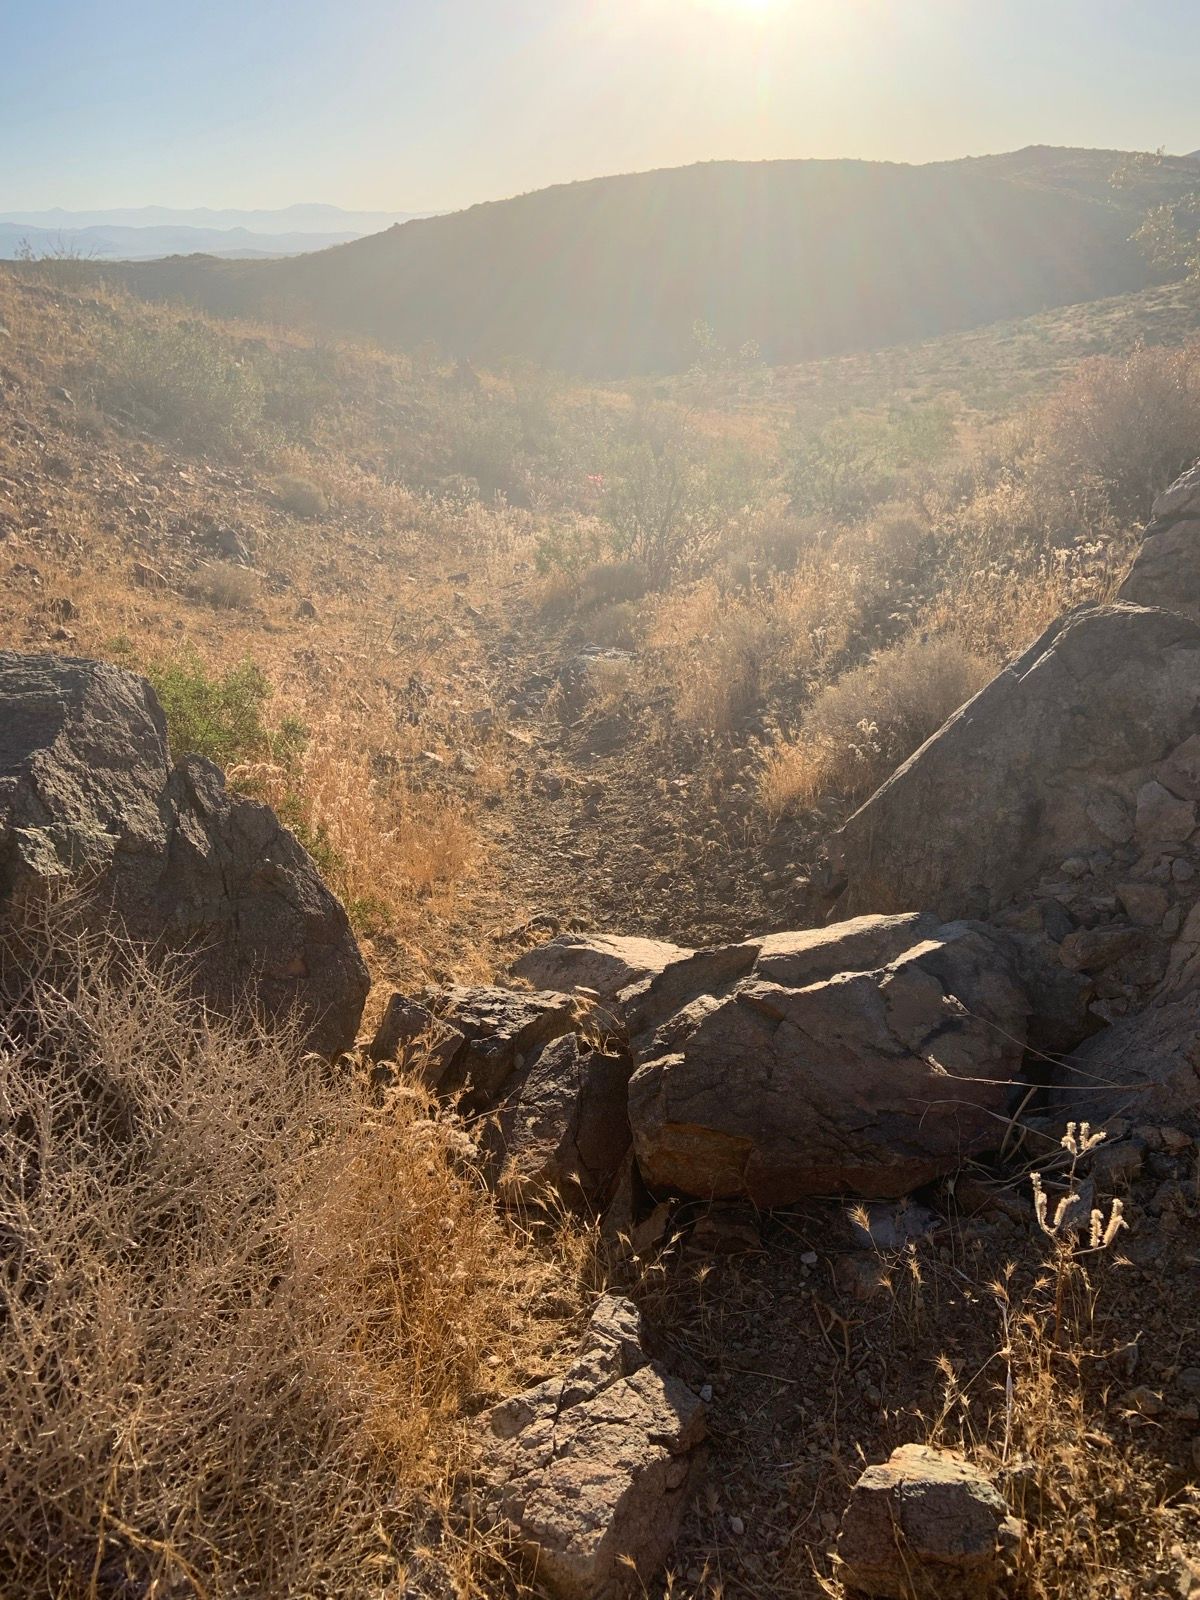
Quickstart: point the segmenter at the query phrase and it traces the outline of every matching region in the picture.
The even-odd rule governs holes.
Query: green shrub
[[[98,397],[109,411],[129,412],[156,431],[168,434],[189,445],[238,451],[260,445],[264,414],[264,388],[256,367],[239,356],[236,345],[200,322],[128,323],[114,337],[104,357]]]
[[[303,730],[295,722],[285,723],[277,735],[273,735],[264,721],[264,709],[273,689],[268,679],[257,665],[247,660],[219,674],[211,673],[195,655],[178,660],[153,662],[146,672],[166,713],[169,741],[173,755],[198,754],[225,766],[272,757],[280,752],[289,753],[303,743]]]
[[[664,583],[677,574],[698,571],[761,489],[757,466],[745,452],[701,436],[688,415],[669,407],[641,406],[613,428],[608,443],[608,470],[605,476],[602,510],[611,527],[614,553],[621,559],[642,566],[655,583]]]

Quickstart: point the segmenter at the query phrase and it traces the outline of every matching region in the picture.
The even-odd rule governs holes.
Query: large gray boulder
[[[609,1294],[598,1304],[574,1364],[563,1378],[551,1380],[496,1407],[486,1418],[482,1447],[486,1505],[491,1517],[535,1563],[539,1586],[559,1600],[609,1600],[644,1594],[669,1553],[704,1459],[705,1407],[697,1396],[646,1354],[640,1314],[627,1299]]]
[[[1106,863],[1105,894],[1122,871],[1133,885],[1154,873],[1161,861],[1185,853],[1196,827],[1195,803],[1179,793],[1179,768],[1188,766],[1191,737],[1200,731],[1200,622],[1165,611],[1118,605],[1080,609],[1059,620],[936,733],[846,823],[831,843],[831,868],[847,885],[838,912],[889,911],[922,904],[944,917],[989,916],[1034,889],[1045,875],[1061,880],[1063,863],[1080,863],[1086,876],[1097,859]]]
[[[0,652],[0,925],[17,926],[59,891],[70,891],[77,914],[93,925],[117,924],[138,942],[185,955],[195,990],[218,1008],[249,1001],[269,1017],[293,1016],[308,1047],[329,1055],[352,1046],[366,997],[369,979],[344,910],[322,882],[310,857],[266,805],[228,791],[219,768],[194,755],[171,765],[163,712],[148,682],[123,669],[88,660]]]
[[[812,942],[813,969],[806,970],[802,952],[767,951],[762,964],[783,982],[753,972],[717,993],[698,991],[640,1044],[638,1068],[630,1084],[630,1116],[638,1165],[647,1183],[705,1199],[745,1197],[764,1207],[786,1204],[806,1195],[848,1192],[870,1197],[897,1197],[955,1168],[965,1157],[999,1147],[1022,1058],[1028,1007],[1006,939],[969,922],[939,926],[921,918],[859,919]]]

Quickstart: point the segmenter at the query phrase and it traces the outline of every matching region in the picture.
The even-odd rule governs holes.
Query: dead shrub
[[[587,623],[587,632],[592,643],[611,648],[624,648],[631,649],[637,644],[640,628],[640,610],[633,602],[619,602],[603,606],[597,610]]]
[[[688,727],[704,733],[725,733],[758,701],[768,666],[779,667],[787,644],[784,621],[763,590],[740,596],[726,596],[711,578],[686,591],[667,595],[657,610],[650,638],[655,663],[670,682],[675,714]]]
[[[543,1297],[552,1269],[509,1232],[422,1092],[404,1085],[379,1107],[348,1077],[298,1055],[288,1034],[208,1017],[162,972],[111,939],[69,942],[54,928],[34,956],[21,951],[26,979],[0,1030],[0,1358],[0,1589],[7,1594],[366,1595],[404,1584],[408,1548],[434,1530],[456,1594],[499,1593],[481,1575],[492,1558],[480,1533],[443,1524],[455,1480],[467,1465],[464,1412],[520,1381],[559,1331]],[[560,1260],[555,1295],[570,1293]]]
[[[328,510],[328,499],[320,485],[309,478],[293,474],[285,474],[276,479],[272,485],[274,496],[284,510],[301,518],[312,519],[324,517]]]
[[[215,562],[202,565],[193,577],[187,591],[191,596],[218,609],[249,610],[257,604],[261,596],[261,581],[258,573],[251,569],[233,564]]]
[[[851,804],[865,797],[987,682],[994,672],[990,663],[970,651],[954,636],[928,638],[912,635],[826,686],[814,698],[806,712],[798,739],[777,749],[768,760],[760,779],[760,796],[772,816],[815,806],[832,797]]]
[[[1126,357],[1097,357],[1084,363],[1039,413],[1034,426],[1034,481],[1046,489],[1080,494],[1089,484],[1101,485],[1118,517],[1140,521],[1148,517],[1153,498],[1200,455],[1200,343],[1177,348],[1143,346]]]

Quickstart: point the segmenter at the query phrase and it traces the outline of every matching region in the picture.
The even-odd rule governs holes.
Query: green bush
[[[608,441],[608,469],[604,477],[602,512],[611,527],[613,551],[618,558],[642,566],[655,583],[664,583],[674,576],[699,570],[761,490],[759,467],[745,452],[703,437],[686,414],[667,407],[640,406],[613,428]]]
[[[126,325],[116,334],[104,356],[99,398],[109,411],[131,412],[146,425],[190,445],[238,452],[261,444],[265,402],[263,382],[255,366],[239,356],[236,346],[201,322]]]
[[[293,720],[286,721],[276,734],[264,722],[264,710],[273,688],[262,670],[249,660],[229,668],[222,674],[210,673],[196,656],[188,656],[176,661],[152,663],[147,673],[166,714],[171,751],[176,758],[188,753],[202,755],[225,767],[238,763],[292,755],[304,744],[304,729]]]

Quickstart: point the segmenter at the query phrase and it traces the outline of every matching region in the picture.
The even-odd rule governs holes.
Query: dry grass
[[[744,591],[728,591],[712,578],[666,595],[658,605],[648,637],[656,669],[671,685],[676,716],[688,727],[703,733],[727,733],[743,714],[774,690],[795,681],[820,681],[849,643],[861,621],[863,606],[863,573],[851,563],[807,563],[795,571]]]
[[[462,1152],[452,1124],[435,1119],[423,1093],[405,1085],[375,1105],[356,1081],[297,1055],[288,1037],[204,1017],[158,972],[113,942],[69,945],[61,935],[20,952],[21,985],[0,1038],[0,1222],[7,1245],[0,1280],[0,1405],[7,1437],[0,1468],[0,1588],[7,1594],[366,1595],[417,1577],[425,1546],[460,1595],[498,1595],[505,1585],[499,1554],[452,1510],[468,1462],[468,1415],[539,1368],[577,1304],[578,1245],[538,1254],[500,1219]]]
[[[1110,1600],[1114,1595],[1164,1593],[1172,1579],[1171,1545],[1181,1532],[1162,1473],[1119,1425],[1121,1409],[1107,1392],[1104,1377],[1136,1343],[1136,1336],[1115,1326],[1103,1314],[1103,1294],[1106,1275],[1121,1268],[1120,1238],[1126,1225],[1121,1200],[1088,1212],[1084,1186],[1088,1157],[1106,1134],[1070,1123],[1063,1138],[1064,1157],[1055,1198],[1049,1201],[1038,1173],[1031,1174],[1036,1216],[1044,1249],[1042,1270],[1022,1289],[1011,1264],[988,1288],[1003,1338],[994,1363],[964,1379],[944,1357],[945,1401],[933,1432],[934,1442],[960,1447],[996,1476],[1026,1528],[1015,1577],[1021,1600]]]
[[[913,635],[830,684],[816,695],[805,714],[799,739],[776,748],[766,762],[760,782],[761,797],[770,815],[814,806],[833,794],[848,804],[865,797],[992,676],[993,666],[952,637],[928,639]]]
[[[276,498],[285,511],[304,518],[319,518],[324,516],[328,509],[328,501],[322,488],[311,479],[295,474],[284,474],[274,480],[271,487]]]

